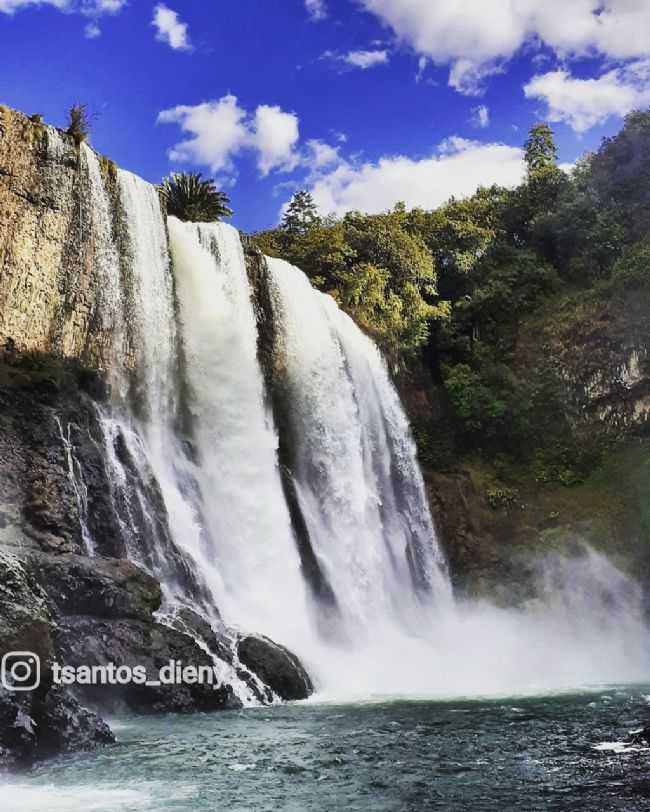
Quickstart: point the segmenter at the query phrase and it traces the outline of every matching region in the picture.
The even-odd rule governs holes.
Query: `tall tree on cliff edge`
[[[311,194],[305,190],[300,190],[294,194],[284,214],[280,227],[284,232],[292,237],[302,237],[311,227],[320,223],[321,219],[318,214],[318,210]]]

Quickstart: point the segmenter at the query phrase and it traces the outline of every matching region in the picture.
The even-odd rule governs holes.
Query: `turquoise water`
[[[483,701],[398,701],[347,705],[308,703],[209,715],[113,719],[119,744],[96,753],[56,759],[2,787],[3,807],[13,812],[136,812],[202,812],[371,810],[377,812],[400,810],[489,810],[534,812],[538,810],[633,811],[650,809],[649,751],[617,744],[633,729],[650,723],[649,688],[609,688],[593,692],[550,697]]]

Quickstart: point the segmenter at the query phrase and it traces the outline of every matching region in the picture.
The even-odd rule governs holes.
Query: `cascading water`
[[[110,357],[123,359],[130,351],[133,375],[113,364],[113,402],[99,412],[114,507],[129,556],[153,571],[163,583],[166,614],[179,604],[194,606],[214,621],[243,631],[263,633],[297,652],[312,673],[322,695],[503,693],[563,687],[603,679],[641,679],[649,663],[645,652],[634,648],[643,635],[638,591],[600,556],[588,554],[576,568],[564,564],[546,603],[521,612],[454,603],[445,564],[437,542],[407,421],[378,349],[328,297],[315,291],[300,270],[273,259],[259,283],[266,291],[271,330],[260,331],[240,236],[230,226],[184,224],[170,217],[168,225],[174,273],[170,267],[165,226],[155,189],[129,173],[119,172],[118,186],[125,217],[124,254],[117,252],[109,204],[96,155],[85,147],[82,154],[93,205],[93,247],[98,286],[98,317],[107,335]],[[223,675],[246,705],[262,692],[239,678],[235,649],[232,662],[223,662]],[[71,478],[79,481],[72,444],[62,430]],[[270,343],[273,371],[261,366],[259,343]]]
[[[293,449],[293,475],[302,511],[307,523],[311,543],[347,623],[359,630],[375,627],[379,620],[407,614],[421,601],[442,604],[450,600],[450,588],[425,499],[424,489],[407,423],[377,348],[336,305],[331,298],[314,290],[303,273],[282,260],[268,259],[274,319],[285,369]]]
[[[544,603],[519,611],[453,601],[445,563],[437,542],[407,421],[378,349],[330,299],[314,290],[302,272],[279,259],[268,260],[280,387],[288,404],[285,415],[291,436],[292,475],[315,554],[333,590],[340,615],[333,622],[336,630],[311,654],[325,695],[365,698],[377,694],[428,695],[514,693],[564,688],[602,680],[641,680],[649,665],[639,590],[602,557],[588,551],[575,563],[551,561],[539,576],[541,582],[553,568],[555,582]]]
[[[257,332],[242,246],[236,229],[223,224],[195,226],[170,218],[169,226],[179,302],[179,314],[184,347],[193,440],[196,447],[198,484],[201,492],[206,531],[204,559],[209,561],[218,605],[228,623],[261,632],[288,645],[300,645],[308,633],[309,622],[305,588],[289,516],[283,496],[277,461],[277,439],[272,418],[266,407],[263,375],[257,356]]]
[[[125,353],[125,319],[123,293],[121,284],[119,255],[114,238],[110,202],[105,188],[97,154],[85,143],[81,143],[79,162],[85,166],[89,187],[91,206],[92,222],[87,224],[81,223],[81,228],[92,229],[93,265],[97,278],[96,298],[98,319],[107,337],[107,359],[111,370],[117,369]]]
[[[87,554],[91,556],[95,554],[95,545],[88,527],[88,490],[84,480],[82,467],[77,458],[71,436],[71,427],[68,422],[65,432],[60,419],[57,415],[55,418],[67,460],[68,474],[75,496],[79,517],[82,539]]]

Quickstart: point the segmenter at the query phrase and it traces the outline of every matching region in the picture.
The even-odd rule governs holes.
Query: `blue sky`
[[[165,0],[0,0],[0,101],[29,113],[42,112],[49,124],[63,125],[66,109],[75,101],[84,101],[95,115],[92,144],[123,166],[155,183],[172,170],[191,169],[214,175],[232,197],[236,226],[249,231],[274,225],[282,206],[296,188],[310,188],[324,212],[357,208],[379,212],[401,199],[412,205],[435,206],[452,194],[469,194],[478,183],[515,183],[522,174],[521,147],[531,123],[550,118],[556,131],[561,161],[569,163],[618,129],[627,110],[650,104],[650,2],[643,0],[383,0]]]

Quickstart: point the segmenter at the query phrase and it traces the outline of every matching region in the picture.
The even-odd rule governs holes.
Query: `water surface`
[[[1,789],[7,808],[14,812],[136,812],[204,812],[366,810],[377,812],[400,810],[486,810],[534,812],[538,810],[637,811],[650,809],[649,750],[623,745],[629,731],[650,723],[649,688],[610,687],[589,693],[503,700],[409,701],[372,702],[349,705],[307,703],[208,715],[113,719],[119,743],[96,753],[64,757],[40,766]]]

